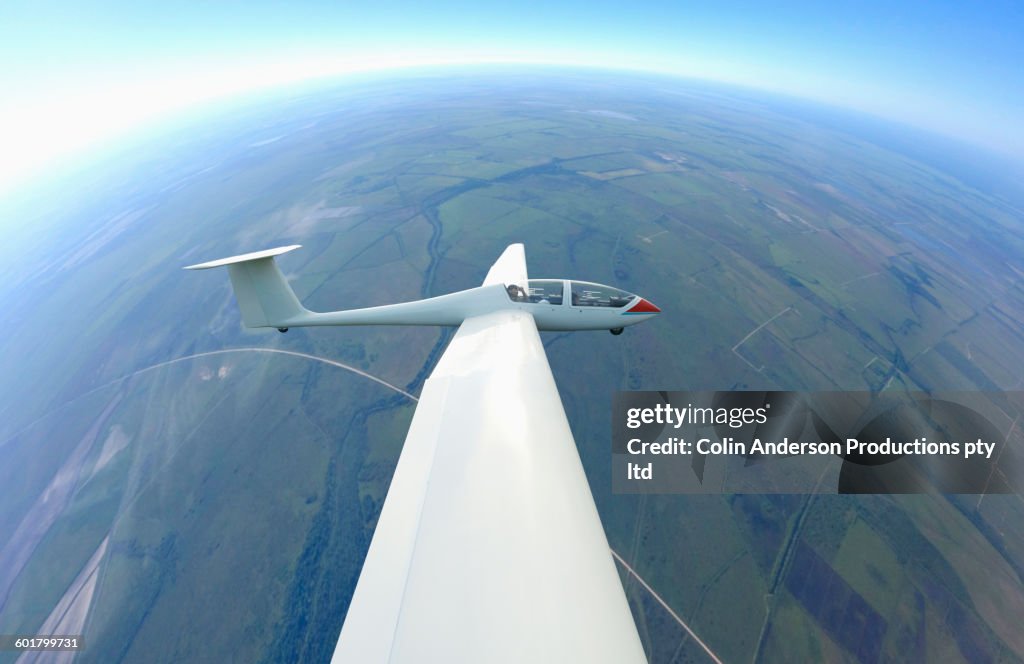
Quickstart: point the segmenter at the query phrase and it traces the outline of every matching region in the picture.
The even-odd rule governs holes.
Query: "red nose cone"
[[[628,310],[628,313],[638,314],[639,313],[660,313],[661,310],[655,305],[645,299],[641,298],[638,303]]]

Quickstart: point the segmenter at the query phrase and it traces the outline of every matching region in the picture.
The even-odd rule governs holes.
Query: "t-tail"
[[[303,307],[274,260],[275,256],[290,252],[302,245],[290,245],[216,260],[184,267],[189,270],[198,270],[226,266],[245,327],[275,327],[283,331],[313,313]]]

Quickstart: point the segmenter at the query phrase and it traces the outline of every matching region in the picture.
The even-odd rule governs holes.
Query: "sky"
[[[322,2],[260,0],[180,3],[115,0],[5,0],[0,6],[0,194],[14,190],[60,164],[194,106],[245,92],[346,73],[438,64],[538,63],[649,71],[734,84],[793,95],[875,115],[949,136],[1024,162],[1024,2],[876,2],[672,2],[584,0],[495,2],[366,0]]]

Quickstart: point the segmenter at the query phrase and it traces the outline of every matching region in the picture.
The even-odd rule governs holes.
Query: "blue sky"
[[[423,64],[497,62],[551,63],[637,69],[732,83],[786,93],[870,113],[958,138],[1024,160],[1024,3],[918,2],[608,2],[604,0],[494,3],[449,1],[285,2],[148,3],[123,1],[9,0],[0,7],[0,173],[0,193],[72,154],[84,154],[114,137],[213,98],[320,76]]]

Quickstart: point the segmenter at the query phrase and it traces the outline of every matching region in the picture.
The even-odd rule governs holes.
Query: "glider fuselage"
[[[472,317],[503,311],[517,310],[531,314],[539,331],[609,330],[616,334],[659,313],[660,309],[645,299],[617,288],[591,282],[562,279],[528,279],[524,267],[502,276],[491,273],[502,267],[505,254],[495,265],[482,286],[421,300],[373,307],[326,312],[313,312],[303,306],[274,261],[275,257],[296,249],[300,245],[290,245],[188,266],[188,270],[227,267],[245,327],[276,328],[281,331],[302,326],[392,325],[458,326]],[[511,245],[518,250],[508,255],[511,265],[524,263],[522,245]]]
[[[539,331],[608,330],[626,327],[643,321],[659,313],[659,309],[639,296],[607,286],[581,281],[545,279],[531,279],[524,286],[492,284],[416,301],[358,309],[322,313],[302,312],[283,322],[280,326],[387,325],[422,325],[459,326],[469,317],[505,310],[518,310],[532,314]]]

